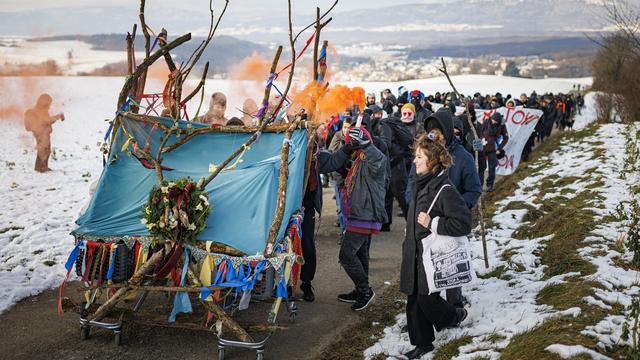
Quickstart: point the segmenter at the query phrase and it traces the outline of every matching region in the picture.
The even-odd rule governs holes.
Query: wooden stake
[[[318,52],[320,33],[320,8],[318,7],[316,8],[317,12],[316,22],[315,29],[314,47],[313,68],[313,77],[314,75],[313,81],[317,81],[318,79]]]
[[[298,118],[290,126],[286,133],[282,148],[281,157],[279,179],[276,208],[269,233],[267,243],[264,252],[264,256],[267,257],[272,256],[274,249],[273,245],[275,241],[283,220],[287,194],[286,193],[287,188],[289,155],[290,141],[293,132],[298,126],[301,120]]]
[[[212,312],[217,319],[223,323],[223,326],[230,330],[230,331],[242,341],[247,342],[253,342],[252,338],[240,325],[227,314],[217,305],[211,301],[203,301],[199,296],[198,298],[200,302],[208,311]],[[195,286],[202,286],[201,282],[195,275],[193,271],[189,267],[187,275],[189,282]]]
[[[468,103],[465,101],[457,90],[450,77],[448,73],[444,59],[441,56],[442,68],[438,70],[443,73],[446,77],[450,85],[457,96],[460,99],[464,102],[467,115],[467,119],[469,126],[471,130],[474,135],[474,139],[479,139],[478,135],[471,118],[471,114],[468,107]],[[481,193],[480,198],[478,204],[479,214],[480,216],[481,236],[483,247],[484,258],[485,268],[489,268],[488,255],[487,245],[486,240],[486,234],[484,218],[483,205],[483,193]],[[477,167],[478,165],[478,152],[474,150],[475,156],[475,161]]]
[[[262,125],[264,121],[265,116],[268,112],[268,107],[270,94],[272,85],[271,87],[270,81],[265,88],[264,95],[262,103],[262,106],[264,106],[264,110],[260,116],[258,120],[258,124]],[[271,74],[275,74],[278,62],[282,52],[283,48],[282,46],[278,46],[270,70],[269,75],[271,78]]]
[[[132,288],[128,286],[120,289],[103,304],[97,309],[95,313],[87,318],[87,321],[98,321],[105,317],[118,302]],[[140,268],[129,280],[129,285],[139,285],[142,281],[147,273],[153,271],[156,265],[163,257],[163,251],[158,251],[145,263]]]

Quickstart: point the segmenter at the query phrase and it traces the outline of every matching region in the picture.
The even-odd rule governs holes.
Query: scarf
[[[417,175],[412,186],[413,194],[414,198],[413,200],[417,199],[418,193],[421,190],[433,179],[437,176],[435,172],[429,172],[426,174]]]

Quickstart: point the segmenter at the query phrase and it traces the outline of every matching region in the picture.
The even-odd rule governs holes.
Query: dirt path
[[[195,331],[150,327],[131,324],[124,327],[121,346],[115,347],[112,333],[104,330],[92,330],[90,340],[81,341],[77,314],[67,313],[62,317],[57,316],[56,307],[57,288],[23,300],[0,316],[0,359],[112,359],[121,358],[144,359],[217,359],[217,342],[212,334]],[[335,207],[331,189],[325,189],[324,200],[325,208],[317,239],[318,259],[318,270],[313,284],[316,290],[316,301],[312,303],[298,302],[299,314],[294,324],[289,324],[283,308],[280,313],[280,323],[290,325],[287,330],[279,331],[270,339],[265,354],[265,359],[305,359],[314,357],[350,324],[355,322],[359,315],[351,311],[348,304],[341,303],[336,300],[336,294],[351,290],[352,284],[338,263],[338,229],[334,225],[336,220]],[[370,277],[373,288],[380,293],[396,278],[401,260],[401,246],[404,235],[404,220],[395,216],[392,231],[375,237],[371,247],[371,264]],[[250,309],[240,317],[264,322],[269,309],[269,304],[252,304]],[[248,350],[227,349],[226,359],[255,359],[255,353]],[[161,305],[168,307],[168,300],[157,294],[142,310]],[[70,283],[64,295],[78,300],[77,283]]]

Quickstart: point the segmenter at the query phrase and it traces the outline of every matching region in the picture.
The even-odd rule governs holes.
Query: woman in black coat
[[[403,255],[401,268],[400,291],[408,295],[407,310],[407,323],[411,344],[417,347],[404,355],[410,359],[419,358],[433,350],[434,328],[438,331],[444,328],[457,326],[468,315],[465,309],[457,309],[442,298],[439,293],[429,294],[427,279],[422,260],[423,249],[421,240],[429,235],[433,229],[440,235],[453,236],[465,236],[471,232],[471,214],[462,197],[449,181],[447,172],[453,161],[447,150],[436,137],[440,134],[432,133],[422,135],[415,143],[415,162],[417,173],[413,187],[413,197],[410,202],[407,220],[406,236],[403,246]],[[442,190],[430,213],[427,212],[437,193],[446,184],[450,184]]]

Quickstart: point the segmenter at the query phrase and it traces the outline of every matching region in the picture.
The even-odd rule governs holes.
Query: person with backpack
[[[46,172],[51,170],[48,166],[48,162],[51,152],[51,140],[52,126],[57,120],[65,121],[64,113],[60,113],[55,115],[50,115],[49,112],[53,99],[49,94],[45,93],[39,96],[35,106],[25,112],[24,119],[25,129],[33,134],[36,141],[37,154],[35,164],[35,171],[40,172]]]
[[[404,354],[408,359],[417,359],[434,350],[433,342],[435,338],[434,329],[438,331],[448,327],[458,326],[467,316],[467,311],[462,308],[456,308],[441,297],[439,292],[430,294],[426,274],[422,260],[423,254],[422,240],[432,232],[449,236],[465,236],[471,232],[471,213],[462,197],[449,180],[448,169],[453,164],[453,159],[442,142],[441,135],[431,132],[419,137],[414,146],[415,152],[416,180],[413,185],[412,197],[407,216],[406,234],[402,249],[402,260],[400,278],[400,291],[407,295],[406,315],[410,341],[415,348]]]

